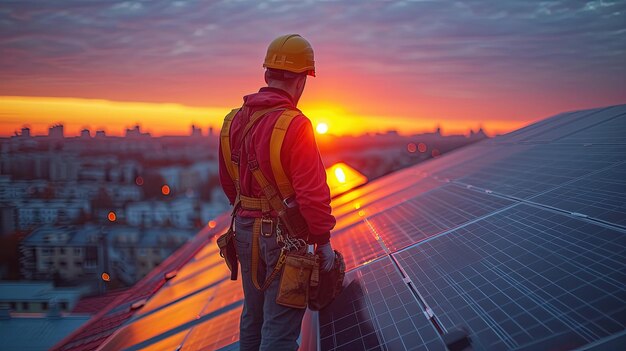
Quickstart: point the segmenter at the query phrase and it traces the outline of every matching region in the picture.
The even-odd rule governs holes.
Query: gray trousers
[[[275,302],[280,280],[279,274],[264,292],[257,290],[253,285],[251,275],[257,273],[251,271],[251,261],[252,231],[254,219],[236,216],[235,221],[235,242],[239,261],[241,265],[241,272],[244,295],[244,305],[240,322],[240,350],[269,350],[273,351],[290,350],[298,350],[297,341],[300,331],[305,309],[297,309],[279,305]],[[259,243],[259,256],[258,283],[262,286],[267,276],[271,273],[280,256],[280,249],[276,241],[276,233],[268,238],[260,236]]]

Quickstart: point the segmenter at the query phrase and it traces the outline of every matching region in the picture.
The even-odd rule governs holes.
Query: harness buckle
[[[253,159],[248,161],[248,168],[252,171],[253,171],[259,168],[258,161],[255,159]]]
[[[267,218],[262,218],[261,221],[261,235],[264,237],[268,238],[272,236],[274,231],[274,223],[271,219]]]
[[[238,154],[234,153],[232,153],[231,156],[231,162],[236,165],[239,165],[240,163],[240,156]]]

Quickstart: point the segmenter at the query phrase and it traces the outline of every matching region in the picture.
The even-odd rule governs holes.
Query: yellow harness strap
[[[225,116],[223,125],[220,133],[220,137],[222,146],[222,153],[229,175],[235,186],[237,194],[235,204],[239,202],[240,198],[239,164],[232,160],[233,152],[232,154],[230,139],[230,129],[233,120],[240,108],[233,109],[233,110]],[[269,112],[274,111],[284,110],[284,108],[268,108],[255,112],[251,117],[242,134],[242,138],[245,138],[248,133],[256,122],[258,120],[264,115]]]
[[[221,130],[220,137],[222,148],[222,153],[226,166],[228,172],[235,186],[237,193],[237,203],[239,196],[240,191],[239,178],[239,173],[238,166],[233,163],[231,159],[230,131],[233,118],[240,109],[236,108],[231,111],[224,119],[224,122]]]
[[[302,113],[296,110],[290,110],[282,113],[275,125],[270,140],[270,158],[272,170],[279,192],[283,199],[286,199],[294,195],[294,190],[285,173],[281,160],[281,151],[284,139],[288,128],[294,118]]]

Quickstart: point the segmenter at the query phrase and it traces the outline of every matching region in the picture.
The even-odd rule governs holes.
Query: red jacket
[[[281,161],[286,174],[295,192],[296,200],[312,234],[318,236],[313,242],[324,243],[330,235],[330,230],[334,228],[336,221],[331,213],[329,188],[326,182],[326,173],[317,147],[311,122],[307,117],[302,114],[294,118],[287,131],[281,150]],[[273,107],[280,108],[297,109],[288,93],[278,88],[264,87],[257,93],[245,96],[243,108],[236,114],[231,125],[230,134],[231,152],[241,144],[241,135],[252,114],[256,111]],[[252,127],[248,134],[249,144],[255,148],[257,161],[262,172],[271,184],[276,185],[270,163],[269,146],[274,124],[283,111],[269,112]],[[263,197],[263,192],[247,167],[248,153],[242,147],[240,157],[240,186],[242,195],[254,197]],[[219,151],[219,170],[221,184],[232,206],[236,197],[236,190],[234,184],[227,171],[225,162],[232,162],[223,158],[221,141]],[[261,212],[239,209],[238,214],[244,217],[261,217]]]

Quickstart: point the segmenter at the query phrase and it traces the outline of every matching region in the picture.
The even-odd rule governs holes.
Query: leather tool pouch
[[[220,236],[217,240],[217,244],[219,248],[220,252],[220,256],[224,258],[226,263],[228,267],[231,272],[230,280],[237,280],[238,270],[238,265],[236,249],[234,241],[234,233],[232,225],[231,226],[226,233]]]
[[[311,310],[317,311],[322,309],[329,305],[341,292],[343,288],[343,283],[345,275],[345,263],[343,257],[340,252],[335,250],[335,259],[333,267],[330,272],[319,272],[319,279],[317,284],[314,284],[314,280],[312,277],[311,282],[308,305]]]
[[[307,307],[309,292],[309,285],[312,272],[317,263],[315,255],[310,254],[292,253],[288,253],[286,259],[281,276],[278,293],[276,299],[276,303],[284,306],[303,309]]]

